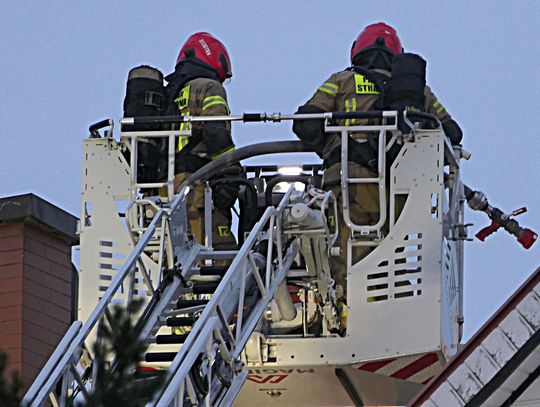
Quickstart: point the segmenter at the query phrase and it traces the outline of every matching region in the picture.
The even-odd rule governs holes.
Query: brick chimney
[[[8,354],[8,373],[14,370],[18,371],[23,380],[25,391],[40,371],[75,317],[77,273],[71,263],[71,247],[78,242],[76,231],[77,218],[46,201],[32,194],[28,194],[0,199],[0,350]]]

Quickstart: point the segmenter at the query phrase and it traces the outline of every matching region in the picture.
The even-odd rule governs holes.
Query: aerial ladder
[[[149,404],[155,406],[210,405],[348,405],[406,403],[457,351],[463,320],[463,242],[468,238],[463,205],[468,198],[480,210],[491,210],[498,225],[512,232],[524,246],[533,243],[536,235],[487,203],[485,196],[462,185],[459,161],[466,153],[458,146],[451,146],[435,117],[421,113],[402,113],[411,130],[406,136],[399,131],[397,111],[283,115],[266,113],[208,117],[143,117],[122,119],[119,139],[114,139],[112,119],[90,126],[90,137],[84,140],[80,240],[79,320],[74,322],[23,399],[28,405],[39,406],[47,402],[62,406],[86,398],[93,390],[97,369],[93,361],[92,344],[100,339],[99,325],[109,323],[112,307],[143,299],[144,307],[135,317],[138,339],[149,345],[143,365],[166,370],[164,383]],[[326,132],[341,135],[341,163],[347,163],[350,133],[368,131],[379,152],[376,178],[349,178],[347,164],[341,167],[342,206],[332,193],[320,189],[321,165],[301,165],[295,175],[282,175],[276,165],[243,167],[246,177],[234,180],[240,187],[239,250],[215,250],[212,246],[212,188],[221,181],[211,179],[223,168],[250,157],[267,154],[308,152],[313,150],[299,141],[265,143],[241,148],[203,167],[174,191],[175,139],[191,136],[191,125],[199,121],[275,122],[323,118]],[[347,253],[355,246],[373,246],[371,253],[356,263],[347,255],[347,332],[340,332],[337,299],[329,264],[330,257],[342,255],[335,246],[339,231],[339,210],[350,234]],[[374,225],[355,224],[350,216],[349,191],[352,184],[371,183],[379,187],[380,220]],[[139,147],[159,140],[167,143],[167,177],[162,180],[140,180]],[[191,188],[205,185],[205,242],[197,242],[189,233],[186,204]],[[180,130],[125,130],[135,123],[166,125],[184,123]],[[333,120],[373,118],[379,124],[336,126]],[[394,162],[386,164],[386,151],[396,143],[401,149]],[[396,201],[406,199],[399,218],[395,216]]]

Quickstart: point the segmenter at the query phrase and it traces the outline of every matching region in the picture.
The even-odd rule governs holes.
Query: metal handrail
[[[360,232],[361,235],[367,235],[373,232],[379,232],[386,222],[386,203],[386,190],[385,186],[386,172],[386,131],[397,132],[397,111],[385,111],[383,114],[383,124],[377,125],[341,126],[335,126],[325,125],[325,131],[340,134],[341,138],[341,186],[343,197],[343,201],[342,205],[344,223],[354,232]],[[357,132],[379,132],[378,143],[377,177],[373,178],[349,178],[349,153],[349,134]],[[349,186],[351,183],[356,184],[377,184],[379,192],[379,219],[375,225],[360,225],[353,222],[350,213],[350,201]],[[385,123],[387,119],[391,119],[394,123],[390,124]]]
[[[252,263],[248,261],[253,247],[257,242],[266,224],[270,223],[268,235],[269,241],[273,241],[274,225],[281,216],[295,186],[291,186],[280,202],[277,208],[268,207],[247,238],[209,302],[193,327],[191,333],[169,367],[165,381],[167,385],[162,387],[162,391],[158,392],[154,398],[152,405],[167,406],[178,396],[179,389],[186,391],[189,372],[198,355],[208,348],[208,339],[215,330],[218,323],[216,317],[220,303],[225,300],[232,301],[230,297],[224,298],[225,291],[240,271],[243,273],[239,293],[236,335],[233,348],[230,352],[232,358],[237,359],[250,335],[285,275],[297,252],[297,247],[290,247],[283,264],[278,265],[278,270],[274,271],[272,265],[268,260],[272,258],[272,242],[268,246],[266,269],[266,283],[263,291],[260,286],[261,298],[251,313],[249,318],[245,325],[241,326],[243,299],[248,267],[254,268]],[[252,273],[258,273],[257,269],[252,269]],[[268,277],[273,274],[273,278]]]
[[[74,321],[53,353],[25,395],[22,401],[22,405],[27,405],[33,402],[41,388],[40,383],[46,381],[50,371],[55,368],[60,360],[64,350],[72,341],[75,336],[80,330],[80,329],[83,324],[79,321]]]
[[[98,304],[73,340],[69,341],[63,341],[64,349],[59,345],[57,351],[63,355],[57,364],[52,368],[53,362],[48,363],[50,370],[44,369],[32,387],[32,394],[40,389],[36,397],[34,397],[31,405],[36,406],[40,405],[51,391],[56,383],[65,372],[68,366],[74,359],[95,326],[99,321],[112,301],[114,296],[132,269],[155,232],[158,224],[164,216],[168,216],[176,210],[180,205],[185,204],[185,198],[189,189],[185,188],[174,200],[169,208],[160,210],[156,215],[140,239],[135,247],[111,282],[108,288],[100,300]],[[53,356],[58,355],[56,351]],[[69,342],[69,347],[65,348]]]
[[[278,286],[282,281],[298,249],[294,242],[289,247],[284,257],[282,251],[281,216],[292,192],[292,186],[276,208],[268,208],[251,232],[230,267],[218,289],[193,328],[194,335],[190,335],[171,365],[167,376],[168,386],[164,386],[155,400],[159,400],[161,406],[168,405],[181,388],[189,392],[190,384],[185,381],[189,372],[189,360],[196,356],[208,346],[208,339],[219,333],[219,328],[225,328],[222,322],[216,317],[220,294],[224,292],[224,287],[238,277],[238,271],[242,271],[244,283],[249,272],[258,273],[251,256],[251,250],[265,227],[269,223],[268,237],[270,242],[277,240],[279,249],[277,254],[278,264],[277,268],[273,268],[272,243],[268,245],[266,268],[266,282],[257,281],[262,298],[242,328],[239,323],[234,341],[235,346],[230,352],[230,357],[237,359],[244,345]],[[325,130],[340,133],[343,140],[341,150],[342,167],[341,184],[346,190],[344,194],[344,220],[351,229],[363,233],[379,230],[386,220],[385,170],[384,160],[386,145],[386,131],[393,131],[397,129],[396,123],[390,125],[354,126],[340,127],[327,125]],[[170,202],[170,206],[159,210],[114,278],[93,312],[82,327],[73,325],[25,397],[32,398],[32,405],[40,404],[58,381],[74,363],[91,332],[103,316],[120,286],[130,274],[137,263],[144,249],[161,223],[161,231],[165,234],[164,221],[168,222],[172,213],[185,203],[189,187],[183,187],[178,195],[172,195],[172,183],[174,168],[174,138],[177,134],[167,130],[163,135],[159,132],[151,132],[154,137],[169,136],[169,175],[167,184]],[[348,178],[348,133],[359,131],[380,131],[379,142],[378,178],[364,180],[357,183],[373,182],[380,186],[381,194],[380,201],[381,217],[376,225],[355,225],[350,218],[348,188],[351,179]],[[332,113],[322,114],[288,115],[275,114],[271,115],[262,114],[235,116],[189,117],[173,118],[185,122],[232,120],[250,121],[270,121],[316,119],[323,119],[327,121],[345,116]],[[133,138],[131,157],[131,183],[133,200],[136,188],[155,184],[137,184],[136,162],[137,158],[136,137],[144,132],[125,132],[121,135]],[[122,119],[121,124],[140,123],[138,119]],[[380,117],[397,117],[395,112],[383,112]],[[352,118],[362,118],[360,113],[354,116],[346,116]],[[194,352],[194,356],[189,354],[190,347]],[[243,296],[243,288],[239,294]]]
[[[303,114],[259,113],[246,113],[239,115],[197,116],[161,116],[129,117],[120,120],[120,125],[147,124],[152,123],[161,124],[222,121],[231,122],[235,121],[250,122],[278,122],[292,120],[315,120],[319,119],[326,120],[383,118],[388,112],[378,111],[337,112],[313,113]]]

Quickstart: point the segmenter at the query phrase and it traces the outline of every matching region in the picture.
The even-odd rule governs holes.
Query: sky
[[[1,88],[0,175],[0,198],[31,192],[79,217],[82,142],[88,135],[88,126],[104,118],[120,119],[128,70],[142,64],[152,65],[166,74],[172,72],[181,43],[195,31],[209,31],[227,45],[232,61],[233,79],[226,87],[232,113],[255,112],[293,113],[329,75],[347,67],[351,43],[365,25],[383,20],[396,28],[406,51],[421,54],[427,61],[427,79],[430,87],[464,130],[463,147],[473,155],[462,167],[463,180],[472,188],[484,191],[492,204],[508,212],[526,205],[529,211],[518,218],[521,224],[540,231],[540,194],[538,187],[540,147],[537,120],[540,95],[540,42],[538,35],[540,4],[537,0],[433,1],[265,1],[100,1],[13,1],[1,0],[0,28]],[[527,251],[502,230],[483,242],[475,241],[466,243],[465,264],[465,339],[469,338],[539,265],[540,242]],[[233,124],[233,136],[238,147],[262,141],[295,139],[289,124]],[[466,212],[471,237],[489,222],[485,214]],[[313,156],[303,155],[298,157],[258,159],[249,163],[275,163],[316,162]]]

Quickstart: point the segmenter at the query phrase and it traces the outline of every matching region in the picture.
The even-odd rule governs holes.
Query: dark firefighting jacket
[[[186,64],[181,66],[172,74],[165,78],[168,82],[167,91],[168,99],[167,114],[171,115],[192,116],[225,116],[230,114],[226,92],[214,71],[198,66],[192,66]],[[194,172],[208,162],[218,158],[235,149],[231,136],[231,129],[230,122],[222,121],[192,122],[192,137],[181,136],[176,139],[176,173],[183,172]],[[190,123],[182,123],[179,130],[187,130]]]
[[[306,104],[299,108],[298,113],[334,112],[338,111],[349,112],[375,110],[380,110],[385,108],[381,93],[385,80],[390,80],[391,76],[390,72],[382,69],[374,69],[365,73],[351,68],[331,75],[316,91]],[[333,133],[324,134],[323,121],[304,121],[296,120],[293,126],[293,131],[304,141],[317,147],[319,155],[324,159],[327,170],[325,174],[325,183],[339,182],[339,167],[332,158],[339,157],[340,135]],[[424,110],[438,118],[453,144],[458,144],[461,140],[462,135],[461,130],[428,86],[425,86],[424,92],[425,102]],[[344,126],[374,124],[372,119],[347,119],[345,120],[336,120],[335,125]],[[368,135],[364,132],[350,133],[350,137],[358,143],[366,143]],[[369,154],[376,154],[372,149]],[[365,162],[359,164],[365,167]],[[329,167],[333,167],[328,171]]]

